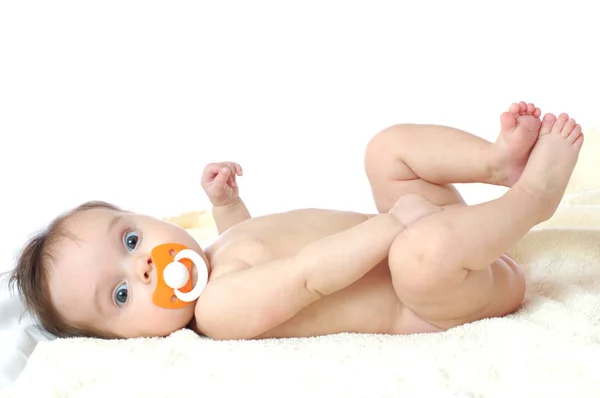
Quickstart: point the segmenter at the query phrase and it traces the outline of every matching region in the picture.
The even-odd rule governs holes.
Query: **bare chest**
[[[229,268],[229,264],[243,263],[247,266],[255,267],[277,259],[294,256],[305,247],[313,242],[355,226],[366,220],[365,216],[357,213],[322,210],[307,209],[261,217],[248,220],[233,227],[220,236],[206,251],[215,272],[224,272],[223,268]]]

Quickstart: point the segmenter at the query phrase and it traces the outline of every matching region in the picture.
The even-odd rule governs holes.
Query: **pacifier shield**
[[[175,266],[180,270],[176,271],[178,275],[177,279],[183,279],[183,273],[187,272],[186,282],[177,288],[180,292],[190,292],[192,289],[192,261],[187,258],[175,259],[178,253],[184,250],[189,250],[186,246],[175,243],[169,243],[157,246],[151,251],[151,258],[156,268],[157,283],[153,295],[153,302],[160,307],[171,309],[178,309],[190,305],[190,302],[183,301],[178,298],[173,287],[168,286],[175,281],[169,280],[169,284],[165,279],[165,269],[173,263],[180,264]],[[203,264],[196,264],[197,269],[205,265]]]

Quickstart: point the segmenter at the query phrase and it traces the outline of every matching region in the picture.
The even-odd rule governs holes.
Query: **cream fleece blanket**
[[[528,291],[521,309],[508,317],[478,321],[443,333],[406,336],[343,334],[314,338],[218,342],[200,337],[189,331],[179,331],[166,338],[122,341],[104,341],[89,339],[65,339],[39,344],[21,376],[5,394],[9,396],[103,397],[110,396],[145,397],[229,397],[251,395],[274,397],[510,397],[600,397],[600,223],[600,156],[600,137],[596,131],[588,131],[586,144],[567,196],[554,218],[529,233],[512,253],[529,270]],[[214,226],[190,230],[204,243],[214,236]],[[189,227],[190,214],[175,220]]]

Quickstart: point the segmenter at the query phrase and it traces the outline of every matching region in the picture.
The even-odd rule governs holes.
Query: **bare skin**
[[[310,336],[340,332],[386,333],[399,334],[439,331],[479,319],[509,314],[519,307],[525,293],[525,283],[522,273],[506,252],[534,226],[550,217],[559,203],[576,162],[582,142],[581,128],[565,116],[546,115],[542,124],[539,118],[541,111],[531,104],[513,104],[501,117],[501,134],[493,144],[459,130],[437,126],[397,126],[383,132],[373,140],[367,152],[366,164],[376,203],[382,214],[371,216],[353,213],[318,210],[302,210],[245,220],[228,230],[205,251],[214,269],[211,281],[196,305],[196,331],[218,339]],[[454,188],[446,184],[454,182],[483,182],[513,187],[498,200],[475,206],[466,206]]]
[[[466,204],[452,183],[483,183],[510,187],[517,181],[524,168],[539,132],[541,111],[532,104],[519,103],[510,105],[509,111],[501,114],[501,130],[495,144],[461,130],[451,127],[432,125],[397,125],[384,130],[372,139],[367,148],[365,162],[366,172],[370,182],[376,206],[379,212],[387,212],[399,197],[406,193],[418,194],[437,205]],[[554,115],[548,114],[546,123],[553,123]]]
[[[519,307],[525,292],[525,280],[517,264],[505,253],[534,226],[552,216],[564,193],[584,139],[579,125],[563,113],[557,118],[548,113],[540,122],[541,111],[532,104],[514,104],[501,117],[501,134],[494,144],[455,128],[427,125],[397,125],[380,132],[367,146],[365,165],[379,214],[372,215],[328,210],[306,209],[252,218],[238,194],[234,176],[242,174],[240,166],[231,162],[208,165],[202,183],[212,203],[220,237],[203,252],[183,230],[134,214],[118,214],[105,210],[81,212],[67,227],[80,240],[64,242],[56,257],[57,264],[49,275],[52,301],[64,317],[77,324],[93,324],[96,329],[122,337],[165,335],[188,323],[195,331],[215,339],[249,339],[271,337],[303,337],[345,332],[404,334],[442,331],[464,323],[511,313]],[[180,311],[156,309],[150,298],[156,284],[156,271],[148,255],[153,247],[164,242],[182,242],[205,256],[210,272],[208,284],[195,305]],[[478,182],[508,186],[510,190],[497,200],[468,207],[451,183]],[[115,302],[115,293],[127,288],[129,301]],[[96,301],[93,291],[100,292],[100,311],[89,311]]]

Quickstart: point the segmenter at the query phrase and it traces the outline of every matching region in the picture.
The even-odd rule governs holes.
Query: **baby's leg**
[[[478,205],[449,207],[420,219],[409,225],[395,240],[390,250],[389,261],[394,287],[401,301],[417,315],[438,327],[446,328],[488,317],[501,316],[515,311],[522,301],[525,290],[525,283],[522,275],[515,263],[503,254],[537,224],[546,220],[553,215],[563,195],[577,160],[583,140],[580,126],[562,114],[552,126],[543,126],[526,166],[520,178],[507,193],[498,199]],[[400,200],[393,213],[398,216],[404,210],[408,218],[413,213],[414,202],[411,206]]]
[[[521,103],[510,105],[509,111],[501,115],[501,131],[496,142],[492,143],[469,133],[454,128],[434,125],[399,125],[388,128],[374,137],[367,146],[365,158],[365,169],[370,182],[376,206],[379,212],[386,212],[390,210],[398,198],[407,193],[417,194],[437,205],[446,205],[464,202],[459,193],[451,184],[476,182],[507,186],[512,186],[522,172],[539,132],[541,111],[532,104]]]

